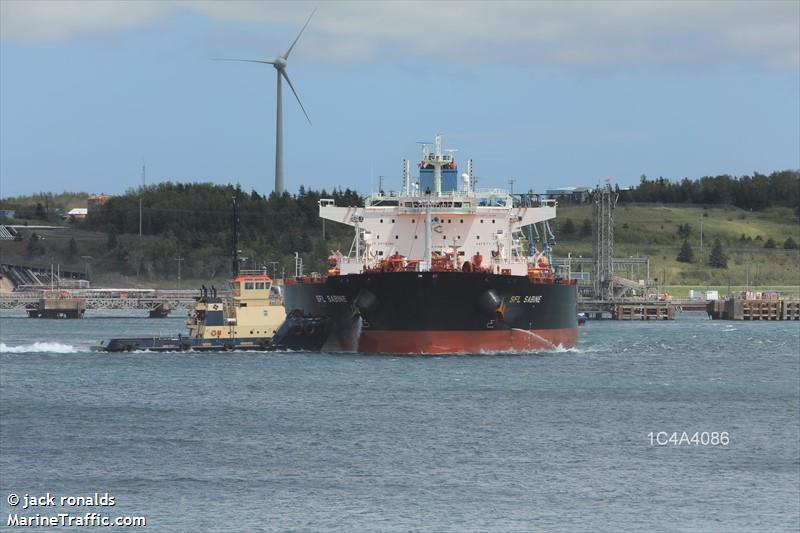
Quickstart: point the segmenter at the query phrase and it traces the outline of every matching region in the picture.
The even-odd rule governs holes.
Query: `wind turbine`
[[[316,10],[315,8],[300,31],[298,35],[285,53],[271,61],[244,59],[214,58],[217,61],[233,61],[257,63],[271,65],[275,68],[277,77],[277,100],[276,123],[276,145],[275,168],[275,192],[282,195],[284,191],[283,139],[282,94],[282,77],[285,79],[295,96],[300,106],[310,125],[311,121],[297,93],[290,80],[286,71],[289,56],[299,39],[308,25]]]

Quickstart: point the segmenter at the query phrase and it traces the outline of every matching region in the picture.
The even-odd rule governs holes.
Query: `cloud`
[[[141,1],[94,1],[62,0],[54,1],[2,0],[0,4],[0,36],[5,40],[24,42],[56,41],[87,33],[107,33],[128,30],[149,25],[166,16],[174,6],[165,3]]]
[[[298,48],[296,54],[314,60],[331,63],[360,63],[394,58],[474,64],[499,62],[523,65],[561,65],[597,67],[646,66],[704,66],[745,62],[767,68],[800,69],[800,1],[728,2],[641,1],[507,2],[440,2],[390,1],[386,2],[323,2],[307,33],[305,46]],[[2,39],[21,41],[59,40],[86,33],[118,32],[147,26],[185,11],[205,16],[221,25],[246,24],[266,33],[275,31],[276,26],[288,33],[298,30],[315,4],[248,1],[214,2],[64,2],[20,2],[2,1]]]

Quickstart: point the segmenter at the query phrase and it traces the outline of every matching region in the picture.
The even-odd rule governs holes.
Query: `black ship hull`
[[[544,350],[575,346],[578,335],[576,286],[568,283],[532,283],[527,276],[497,275],[485,273],[443,272],[388,272],[331,276],[323,280],[296,281],[285,286],[285,304],[287,311],[300,310],[307,316],[325,317],[331,320],[333,333],[326,344],[326,348],[375,353],[467,353]]]

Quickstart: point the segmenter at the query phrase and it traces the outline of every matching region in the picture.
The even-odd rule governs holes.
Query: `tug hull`
[[[318,317],[308,317],[296,312],[289,315],[274,337],[256,337],[216,339],[194,338],[181,335],[162,337],[114,338],[93,347],[93,351],[114,352],[147,351],[158,352],[198,351],[211,352],[238,351],[320,351],[330,332],[329,320]]]

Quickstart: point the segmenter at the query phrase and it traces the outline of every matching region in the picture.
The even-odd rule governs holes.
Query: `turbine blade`
[[[318,8],[314,8],[314,9],[304,25],[300,31],[298,35],[287,51],[282,57],[287,60],[292,50],[309,23],[311,19]]]
[[[217,61],[229,61],[246,62],[250,62],[266,64],[274,65],[274,62],[258,60],[241,59],[219,58],[212,58],[212,60]]]
[[[295,96],[308,121],[310,125],[313,125],[309,117],[300,100],[298,95],[293,86],[285,70],[281,69],[280,72],[283,76],[287,82]]]

